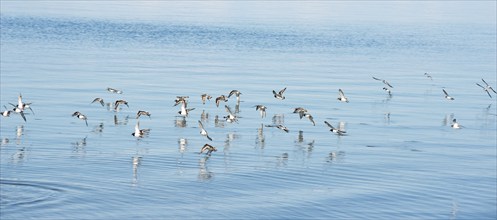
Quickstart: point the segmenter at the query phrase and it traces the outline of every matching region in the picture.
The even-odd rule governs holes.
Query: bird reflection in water
[[[117,116],[118,115],[114,115],[114,125],[118,126],[121,125],[126,125],[128,124],[129,116],[128,114],[123,120],[119,120]]]
[[[260,149],[264,149],[265,145],[265,136],[263,132],[264,132],[264,124],[261,123],[261,128],[260,126],[257,130],[257,135],[255,141],[256,147],[259,147]]]
[[[315,141],[313,140],[309,142],[306,143],[306,141],[304,139],[303,131],[300,130],[296,142],[295,140],[296,146],[297,146],[301,147],[305,154],[307,154],[307,158],[310,158],[313,150]]]
[[[138,183],[138,168],[141,164],[142,158],[141,156],[133,156],[132,159],[132,166],[133,174],[133,178],[132,182],[134,186],[135,185]]]
[[[178,141],[179,148],[179,152],[183,155],[187,150],[187,147],[188,143],[187,139],[183,138],[180,138]]]
[[[281,124],[285,124],[284,121],[284,114],[275,114],[272,118],[272,123],[275,125]]]
[[[210,172],[207,166],[206,165],[207,162],[210,157],[211,156],[204,156],[206,157],[202,157],[199,161],[199,169],[198,180],[203,182],[208,181],[209,181],[214,177],[214,173]]]
[[[26,153],[26,149],[27,148],[23,147],[19,149],[12,155],[11,160],[13,161],[11,162],[15,164],[22,163],[24,161]]]
[[[7,138],[2,138],[1,145],[0,146],[5,146],[11,141]]]
[[[101,135],[103,131],[104,127],[104,125],[105,124],[101,123],[100,124],[94,127],[92,131],[93,133]]]
[[[203,110],[200,116],[200,119],[202,122],[207,124],[208,122],[209,117],[209,113],[206,113],[205,110]]]
[[[185,117],[179,116],[177,117],[176,118],[175,123],[175,127],[184,128],[187,126],[187,122]]]
[[[287,153],[283,153],[282,155],[277,157],[277,167],[285,166],[285,167],[287,166],[289,154]]]
[[[447,114],[442,121],[442,125],[445,126],[447,126],[451,124],[453,120],[454,116],[454,114]]]
[[[328,156],[326,160],[327,163],[338,163],[344,160],[345,154],[345,152],[343,151],[331,151],[328,155]]]
[[[214,121],[215,127],[224,128],[225,126],[225,120],[220,120],[218,115],[216,115]]]
[[[22,138],[21,137],[23,136],[24,132],[24,126],[22,125],[18,125],[16,129],[16,144],[19,145],[21,141]]]
[[[87,135],[86,137],[82,139],[75,142],[71,143],[73,146],[73,153],[84,155],[86,153],[85,146],[87,145],[86,138],[87,140]]]

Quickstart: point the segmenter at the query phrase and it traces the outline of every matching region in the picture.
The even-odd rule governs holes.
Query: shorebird
[[[279,124],[277,125],[266,125],[266,127],[275,127],[288,133],[289,131],[289,130],[286,126]]]
[[[389,94],[387,95],[392,95],[391,92],[391,90],[386,87],[383,87],[383,91],[384,90]]]
[[[139,125],[139,121],[137,121],[137,124],[135,126],[135,132],[132,133],[132,136],[139,137],[141,138],[142,137],[147,134],[151,130],[149,129],[140,129]]]
[[[491,91],[496,94],[497,94],[497,93],[484,79],[480,79],[485,83],[485,86],[483,86],[477,83],[475,84],[477,85],[483,89],[488,95],[491,99],[492,97],[489,91]]]
[[[175,104],[172,106],[177,106],[177,105],[182,103],[186,103],[188,98],[190,97],[188,96],[177,96],[175,100]]]
[[[124,93],[120,90],[108,87],[107,90],[108,91],[112,93],[120,94]]]
[[[451,126],[452,128],[456,129],[460,129],[462,126],[457,122],[455,118],[454,118],[452,122],[453,122]]]
[[[330,131],[338,135],[343,135],[347,132],[345,131],[340,129],[336,129],[336,128],[326,121],[323,122],[327,125],[327,126],[331,128]]]
[[[123,104],[127,106],[129,108],[128,102],[124,100],[116,100],[114,104],[114,110],[116,110],[117,112],[119,105]]]
[[[381,81],[386,85],[391,88],[393,88],[393,86],[387,81],[383,79],[377,78],[373,76],[372,78],[378,81]]]
[[[179,112],[178,113],[183,116],[187,117],[190,111],[194,110],[196,108],[193,108],[187,109],[187,103],[185,102],[183,102],[181,106],[181,108]]]
[[[241,101],[240,100],[240,94],[243,94],[237,90],[233,90],[229,93],[228,98],[229,98],[233,95],[235,95],[237,99],[237,102]]]
[[[150,119],[151,114],[149,112],[140,110],[137,112],[136,120],[137,119],[142,115],[145,115],[149,117]]]
[[[312,115],[308,113],[304,113],[303,117],[304,117],[308,118],[311,122],[311,124],[312,122],[314,127],[315,125],[315,121],[314,123],[313,116]]]
[[[454,100],[454,98],[450,96],[449,95],[446,91],[447,90],[443,89],[444,95],[445,93],[445,98],[449,100]]]
[[[227,102],[229,100],[227,100],[225,95],[222,95],[220,96],[215,99],[216,105],[218,108],[221,101]]]
[[[337,99],[342,102],[347,102],[347,103],[349,102],[348,98],[346,98],[342,90],[340,88],[339,91],[339,97]]]
[[[205,151],[207,151],[207,155],[210,156],[211,156],[211,154],[214,150],[214,152],[218,150],[213,146],[208,144],[205,144],[201,149],[199,153],[200,154],[201,154]]]
[[[300,107],[297,107],[296,109],[295,107],[293,113],[298,113],[301,120],[304,116],[304,115],[308,110],[304,108]]]
[[[425,76],[431,80],[432,82],[433,80],[433,79],[431,75],[427,73],[424,73],[424,77]]]
[[[1,113],[2,116],[5,117],[9,117],[11,112],[12,111],[8,110],[6,106],[4,104],[4,107],[6,110],[2,112]]]
[[[228,115],[223,117],[227,120],[226,121],[230,123],[238,121],[237,120],[237,116],[234,114],[232,112],[229,106],[225,105],[226,112],[228,112]]]
[[[277,94],[275,90],[272,91],[274,95],[275,98],[277,99],[284,100],[285,98],[286,97],[282,94],[286,91],[286,86],[285,88],[281,90],[280,90]]]
[[[91,104],[97,102],[99,102],[103,107],[105,105],[104,100],[101,98],[95,98],[91,103]]]
[[[213,97],[207,94],[202,94],[201,96],[202,104],[205,104],[206,100],[209,100]]]
[[[256,109],[257,112],[257,109],[260,113],[261,117],[262,118],[266,117],[266,111],[267,107],[263,105],[257,105],[253,107],[257,108]]]
[[[212,140],[211,136],[210,138],[209,136],[203,125],[201,121],[200,120],[198,121],[200,130],[201,130],[200,133],[202,136],[206,136],[211,142]]]
[[[75,116],[80,119],[83,120],[85,120],[86,126],[88,126],[87,119],[87,117],[78,111],[74,112],[72,115],[74,118]]]

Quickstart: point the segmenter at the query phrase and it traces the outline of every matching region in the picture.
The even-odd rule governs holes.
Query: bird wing
[[[489,85],[483,78],[481,80],[487,85],[485,86],[489,86]]]
[[[485,87],[477,83],[476,84],[476,85],[484,89],[487,89]]]
[[[279,91],[280,96],[281,95],[285,92],[287,88],[285,86],[285,88]]]
[[[200,129],[203,130],[204,129],[203,125],[200,120],[198,121]]]
[[[345,96],[342,90],[340,88],[339,90],[339,94],[342,99],[345,99]]]
[[[447,92],[443,89],[444,94],[447,96],[449,96]]]
[[[335,129],[331,124],[326,121],[323,122],[328,126],[333,129]]]
[[[373,76],[372,78],[379,81],[382,81],[382,79],[377,78]]]

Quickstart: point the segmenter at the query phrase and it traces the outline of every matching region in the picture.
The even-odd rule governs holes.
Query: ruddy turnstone
[[[497,94],[497,93],[484,79],[480,79],[485,83],[485,86],[483,86],[477,83],[475,84],[477,85],[483,89],[488,95],[491,99],[492,97],[489,91],[491,91],[496,94]]]
[[[286,91],[287,88],[285,86],[285,88],[281,90],[280,90],[277,94],[275,90],[272,91],[275,98],[277,99],[284,100],[285,98],[286,97],[282,94]]]
[[[205,151],[206,151],[208,156],[211,156],[211,153],[217,151],[217,150],[214,146],[207,144],[205,144],[201,149],[199,153],[200,154],[201,154]]]
[[[262,118],[266,117],[266,111],[267,107],[263,105],[256,105],[255,107],[257,112],[257,109],[260,113],[261,117]]]
[[[80,119],[85,121],[86,125],[87,126],[88,126],[87,119],[87,117],[83,114],[78,111],[75,112],[71,115],[74,117],[76,117]]]
[[[337,99],[342,102],[346,102],[348,103],[349,101],[347,97],[345,97],[344,93],[340,88],[339,91],[339,97]]]
[[[200,133],[202,136],[206,136],[211,142],[212,140],[211,136],[210,138],[209,136],[203,125],[201,121],[199,119],[198,124],[199,122]]]
[[[136,120],[137,119],[142,115],[145,115],[149,117],[150,119],[151,114],[149,112],[140,110],[137,112]]]
[[[202,104],[205,104],[206,100],[209,100],[213,97],[207,94],[202,94],[201,96]]]
[[[449,95],[446,91],[447,90],[443,89],[444,95],[445,93],[445,98],[449,100],[454,100],[454,98],[450,96]]]

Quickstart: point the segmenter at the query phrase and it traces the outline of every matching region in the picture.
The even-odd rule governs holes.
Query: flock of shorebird
[[[26,121],[25,110],[28,109],[34,114],[34,112],[31,107],[31,103],[24,102],[21,94],[18,95],[18,104],[9,103],[14,108],[10,111],[4,104],[5,111],[1,112],[2,117],[9,117],[12,112],[20,115],[24,121]],[[183,117],[187,117],[191,111],[196,108],[187,108],[189,96],[177,96],[174,102],[174,106],[180,105],[179,115]],[[230,97],[235,96],[239,104],[241,92],[237,90],[232,90],[227,96],[221,95],[214,100],[217,107],[223,102],[227,102]],[[316,124],[312,115],[304,108],[298,107],[292,112],[299,114],[300,119],[306,118],[315,126]],[[145,136],[149,133],[150,129],[140,129],[140,124],[138,120],[132,134],[134,137],[141,138]],[[480,79],[484,84],[476,83],[477,86],[482,88],[491,99],[492,93],[497,94],[497,91],[493,88],[483,79]],[[224,116],[225,121],[230,123],[238,121],[238,116],[232,111],[228,105],[225,105],[225,109],[228,115]],[[347,134],[342,126],[336,128],[328,122],[324,121],[332,133],[342,136]],[[387,81],[383,79],[372,77],[374,80],[381,81],[384,85],[383,89],[391,97],[392,91],[393,86]],[[213,151],[217,151],[217,148],[207,143],[200,149],[200,154],[205,152],[209,157]],[[284,100],[285,96],[284,94],[287,88],[286,87],[276,92],[274,89],[272,92],[275,99]],[[206,137],[210,142],[212,140],[200,119],[198,122],[201,135]],[[113,102],[113,107],[114,111],[118,111],[120,106],[124,105],[129,106],[127,101],[120,99]],[[255,109],[259,112],[262,118],[266,117],[266,111],[267,107],[263,105],[254,105]],[[349,101],[342,89],[338,89],[338,101],[348,103]],[[76,110],[72,116],[85,121],[87,127],[88,125],[87,116]],[[266,125],[266,127],[275,127],[286,132],[290,132],[288,128],[281,124],[276,124],[272,125]],[[203,105],[214,97],[207,94],[202,94],[200,97]],[[136,115],[137,119],[143,116],[151,116],[150,112],[139,110]],[[463,127],[453,118],[451,127],[455,129],[459,129]],[[105,104],[103,98],[96,98],[90,103],[100,103],[103,107]],[[443,87],[442,91],[446,100],[454,100]],[[117,94],[122,94],[122,91],[114,88],[107,88],[107,91]],[[431,80],[433,80],[431,74],[425,73],[424,75]]]

